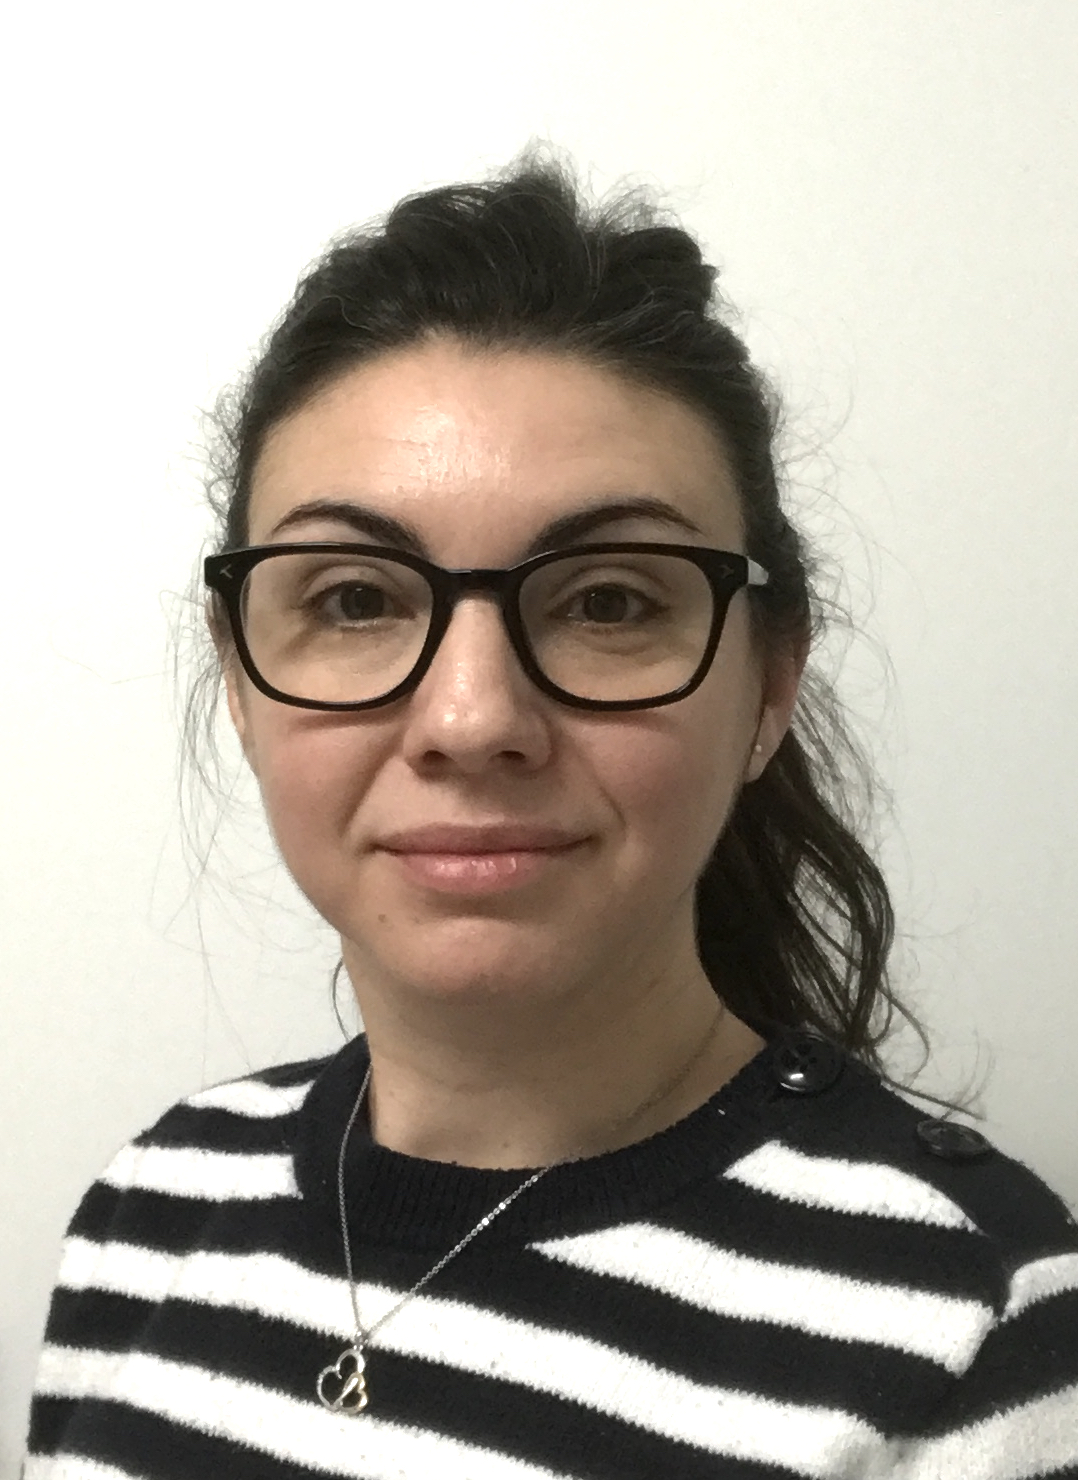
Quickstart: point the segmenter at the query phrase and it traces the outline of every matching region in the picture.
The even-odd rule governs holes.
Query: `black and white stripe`
[[[379,1330],[368,1367],[372,1408],[358,1419],[326,1412],[315,1399],[314,1379],[351,1338],[351,1308],[342,1275],[332,1173],[341,1120],[366,1058],[361,1039],[324,1065],[299,1065],[196,1094],[119,1154],[81,1204],[66,1242],[34,1398],[26,1480],[204,1480],[307,1480],[334,1475],[376,1480],[773,1480],[777,1477],[900,1477],[904,1480],[1057,1480],[1078,1475],[1078,1231],[1068,1211],[1025,1168],[998,1155],[955,1166],[928,1157],[912,1134],[920,1116],[853,1063],[829,1091],[794,1104],[776,1093],[769,1049],[693,1117],[641,1146],[552,1173]],[[373,1323],[504,1187],[504,1175],[398,1159],[362,1136],[348,1163],[360,1310]]]

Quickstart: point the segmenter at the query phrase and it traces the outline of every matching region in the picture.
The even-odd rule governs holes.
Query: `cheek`
[[[346,729],[336,720],[279,710],[255,731],[257,739],[252,758],[268,819],[286,863],[302,885],[304,875],[316,866],[320,850],[342,840],[379,763],[373,745],[358,745],[354,724]]]
[[[666,873],[682,882],[695,878],[710,852],[739,791],[744,760],[737,734],[704,702],[689,710],[677,714],[675,706],[643,732],[638,726],[608,739],[594,759],[594,770],[624,826],[633,868]]]

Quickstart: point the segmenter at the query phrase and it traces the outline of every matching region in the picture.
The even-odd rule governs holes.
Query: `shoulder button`
[[[917,1125],[916,1134],[920,1143],[930,1153],[948,1161],[965,1161],[977,1158],[991,1151],[992,1147],[985,1137],[972,1127],[941,1119],[926,1119]]]
[[[809,1032],[790,1034],[777,1048],[773,1062],[774,1072],[781,1088],[793,1094],[806,1095],[820,1094],[833,1086],[841,1075],[844,1065],[844,1052],[830,1041]]]

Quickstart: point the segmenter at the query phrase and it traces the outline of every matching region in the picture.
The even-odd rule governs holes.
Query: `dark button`
[[[790,1035],[777,1047],[774,1059],[774,1071],[781,1087],[791,1093],[809,1095],[822,1093],[835,1084],[843,1071],[844,1055],[839,1046],[808,1032]]]
[[[939,1119],[926,1119],[918,1124],[916,1131],[917,1138],[928,1152],[945,1160],[956,1161],[972,1160],[993,1150],[991,1144],[975,1129],[958,1123]]]

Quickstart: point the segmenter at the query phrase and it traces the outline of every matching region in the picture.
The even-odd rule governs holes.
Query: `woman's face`
[[[538,691],[519,667],[493,600],[480,594],[461,600],[430,669],[410,697],[358,714],[314,712],[280,704],[256,692],[233,662],[227,674],[230,707],[285,861],[313,905],[338,932],[356,989],[488,1000],[492,993],[548,999],[612,977],[694,967],[693,886],[743,782],[758,775],[787,724],[797,684],[792,665],[766,682],[751,636],[746,592],[731,603],[714,666],[697,692],[665,708],[607,713],[568,708]],[[384,520],[396,521],[425,556],[444,567],[507,567],[519,562],[548,524],[583,511],[609,511],[580,540],[647,540],[744,550],[738,500],[722,449],[702,418],[679,402],[575,358],[533,351],[476,351],[444,339],[390,354],[350,372],[271,431],[254,473],[250,514],[250,542],[339,540],[387,544]],[[523,837],[416,837],[417,829],[516,829]],[[619,506],[646,498],[667,510],[639,514]],[[329,501],[349,509],[336,514],[312,506]]]

